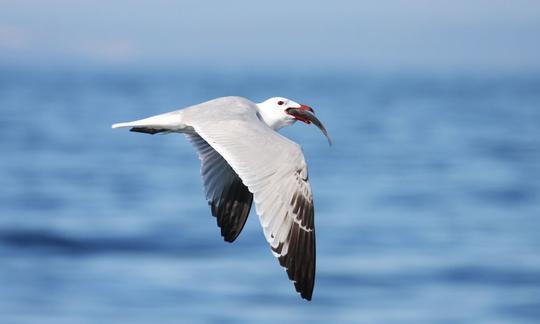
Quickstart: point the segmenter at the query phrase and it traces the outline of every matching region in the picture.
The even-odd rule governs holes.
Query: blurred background
[[[449,2],[421,1],[275,1],[256,4],[252,1],[136,1],[0,0],[0,323],[129,323],[321,321],[379,323],[538,323],[540,319],[540,61],[540,5],[537,1],[461,0]],[[331,149],[317,129],[299,123],[283,132],[304,147],[316,204],[318,270],[313,302],[302,301],[271,254],[254,211],[234,245],[223,242],[203,195],[197,155],[182,135],[151,136],[110,129],[111,123],[151,116],[226,95],[241,95],[258,102],[273,96],[283,96],[313,106],[335,140]]]

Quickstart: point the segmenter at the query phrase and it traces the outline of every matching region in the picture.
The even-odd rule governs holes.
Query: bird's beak
[[[314,110],[310,107],[305,105],[300,105],[300,107],[292,108],[287,108],[286,113],[292,116],[297,120],[301,121],[307,124],[311,124],[312,123],[318,127],[327,138],[330,145],[332,145],[332,141],[327,131],[324,126],[320,121],[314,114]]]

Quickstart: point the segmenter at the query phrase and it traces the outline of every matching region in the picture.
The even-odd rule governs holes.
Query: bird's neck
[[[272,113],[271,111],[270,113],[268,109],[262,109],[258,106],[258,116],[261,121],[262,121],[271,128],[276,131],[286,126],[292,125],[294,122],[294,120],[287,119],[282,116],[282,114]]]

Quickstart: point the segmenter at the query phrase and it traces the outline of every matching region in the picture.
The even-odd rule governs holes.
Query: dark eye
[[[277,104],[279,105],[283,105],[284,103],[284,101],[278,101]]]

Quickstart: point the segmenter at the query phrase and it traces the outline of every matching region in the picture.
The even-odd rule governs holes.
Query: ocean
[[[35,71],[7,68],[0,70],[0,323],[138,323],[231,322],[492,323],[540,323],[540,74],[466,74],[326,72],[287,74],[256,72],[199,73],[186,71]],[[224,243],[204,198],[197,154],[181,134],[149,135],[110,129],[112,123],[148,117],[226,95],[240,95],[259,102],[269,97],[284,96],[313,107],[335,142],[331,148],[317,128],[299,123],[281,132],[303,146],[315,199],[317,243],[317,278],[312,302],[300,299],[267,245],[254,210],[236,243]]]

